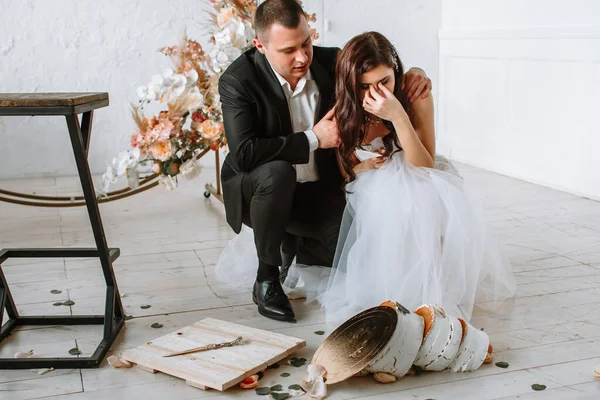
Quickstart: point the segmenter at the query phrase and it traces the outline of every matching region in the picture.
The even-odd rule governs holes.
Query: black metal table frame
[[[0,107],[0,116],[33,116],[44,115],[65,116],[92,229],[97,248],[56,248],[6,249],[0,250],[0,322],[1,324],[5,307],[9,319],[0,329],[0,345],[16,326],[31,325],[104,325],[103,338],[91,357],[20,358],[0,358],[0,369],[65,368],[95,368],[99,366],[124,324],[125,318],[112,264],[121,252],[118,248],[108,248],[93,184],[92,177],[87,160],[93,116],[93,110],[107,106],[109,98],[75,106],[35,107]],[[74,258],[88,258],[99,257],[107,289],[104,315],[29,316],[20,316],[13,299],[1,266],[8,258]],[[80,125],[78,114],[83,114]]]

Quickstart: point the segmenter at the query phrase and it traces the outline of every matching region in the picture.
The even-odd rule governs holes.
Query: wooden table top
[[[108,100],[108,93],[102,92],[83,92],[81,93],[0,93],[0,107],[40,107],[77,106],[97,101]]]

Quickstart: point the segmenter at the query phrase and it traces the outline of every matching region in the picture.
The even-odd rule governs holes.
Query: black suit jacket
[[[222,107],[226,138],[230,151],[225,160],[222,171],[222,184],[227,221],[236,233],[240,233],[242,222],[242,181],[244,174],[265,163],[277,160],[287,161],[292,164],[306,164],[309,160],[309,142],[304,132],[293,132],[287,100],[280,84],[265,56],[255,48],[247,51],[229,66],[219,79],[219,91]],[[335,64],[339,48],[326,48],[314,46],[311,73],[319,88],[320,100],[315,118],[315,123],[321,119],[334,104]],[[316,149],[315,160],[323,186],[331,190],[334,195],[343,194],[341,190],[343,179],[339,170],[334,149]]]

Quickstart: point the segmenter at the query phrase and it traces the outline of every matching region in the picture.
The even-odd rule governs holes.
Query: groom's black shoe
[[[253,290],[253,302],[258,305],[258,310],[260,314],[268,318],[281,321],[292,322],[296,322],[294,312],[290,302],[283,290],[277,277],[273,277],[261,282],[256,281]]]

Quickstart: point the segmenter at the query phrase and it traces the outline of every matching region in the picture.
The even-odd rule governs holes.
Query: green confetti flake
[[[80,355],[81,353],[81,351],[77,348],[73,348],[69,350],[68,353],[72,355]]]
[[[269,387],[260,387],[262,388],[258,388],[255,390],[258,395],[262,395],[261,396],[270,394],[271,390]]]

